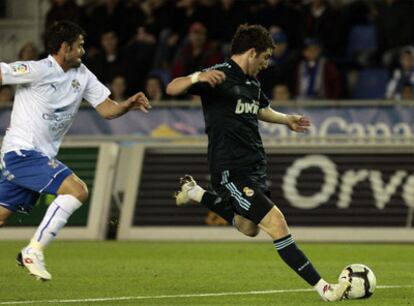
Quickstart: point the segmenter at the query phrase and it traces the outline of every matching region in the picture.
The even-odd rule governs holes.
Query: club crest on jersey
[[[13,63],[15,64],[11,64],[12,71],[13,75],[21,75],[26,74],[30,72],[29,66],[27,64],[23,63]]]
[[[80,82],[76,79],[72,80],[72,81],[71,85],[75,92],[79,92],[81,87]]]
[[[259,102],[254,100],[251,102],[244,102],[240,99],[237,101],[235,113],[238,114],[249,113],[253,114],[257,114],[259,109]]]
[[[244,194],[248,197],[252,197],[254,194],[254,190],[253,190],[248,187],[244,187],[243,190]]]

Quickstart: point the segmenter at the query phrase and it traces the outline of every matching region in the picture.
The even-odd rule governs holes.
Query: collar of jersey
[[[248,80],[251,81],[256,79],[245,74],[241,67],[234,61],[231,59],[229,59],[228,62],[231,65],[232,69],[234,72],[235,73],[242,78],[242,81]]]
[[[65,73],[63,69],[51,54],[50,56],[49,54],[48,58],[52,63],[58,70],[59,72],[64,73]]]

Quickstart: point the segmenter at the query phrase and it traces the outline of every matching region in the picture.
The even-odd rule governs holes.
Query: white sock
[[[59,195],[50,205],[41,223],[37,229],[35,233],[30,242],[29,247],[42,251],[55,237],[58,233],[61,228],[67,223],[68,218],[72,215],[75,210],[79,208],[82,204],[78,199],[71,195]]]
[[[325,281],[325,280],[321,278],[318,282],[314,287],[317,292],[318,292],[321,297],[325,296],[324,295],[324,289],[325,287],[331,285]]]
[[[205,192],[205,190],[201,187],[197,185],[196,185],[188,191],[188,195],[190,199],[197,202],[198,203],[200,203]]]

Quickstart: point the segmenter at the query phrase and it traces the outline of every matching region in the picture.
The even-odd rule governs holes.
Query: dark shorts
[[[211,178],[212,186],[215,191],[223,200],[219,205],[227,205],[231,206],[234,212],[250,220],[256,224],[259,224],[263,218],[270,210],[274,206],[273,202],[269,199],[270,194],[266,184],[266,171],[265,166],[258,166],[241,170],[236,169],[223,171],[220,173],[214,173]]]
[[[14,212],[29,213],[32,209],[41,193],[52,194],[56,195],[59,188],[65,178],[72,174],[72,171],[65,165],[59,161],[48,157],[39,152],[30,150],[21,150],[9,152],[3,155],[0,165],[0,205]]]

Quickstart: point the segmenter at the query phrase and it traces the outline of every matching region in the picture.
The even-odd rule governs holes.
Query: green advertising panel
[[[88,200],[72,215],[67,224],[67,226],[86,226],[89,212],[91,195],[93,192],[99,149],[98,147],[76,147],[74,148],[62,148],[57,158],[71,169],[79,177],[87,184],[90,196]],[[8,221],[8,227],[13,226],[38,226],[40,223],[49,205],[51,204],[55,197],[54,195],[47,195],[45,194],[40,197],[33,210],[30,215],[18,214],[14,214]]]

